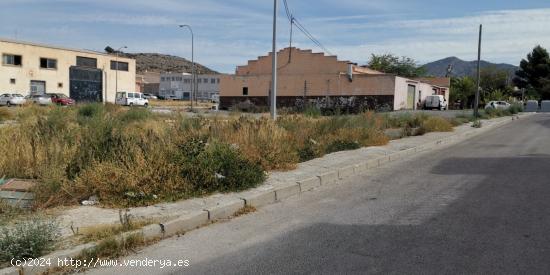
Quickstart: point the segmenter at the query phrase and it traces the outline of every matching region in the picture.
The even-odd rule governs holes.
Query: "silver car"
[[[26,103],[26,100],[23,95],[19,94],[4,94],[0,95],[0,106],[4,105],[10,107],[8,106],[17,105],[22,105]]]
[[[32,103],[42,105],[42,106],[51,105],[52,103],[51,97],[47,95],[32,95],[31,97],[30,95],[30,100]]]
[[[511,107],[511,104],[508,103],[503,101],[490,101],[485,107],[485,109],[499,109],[503,110],[507,109]]]

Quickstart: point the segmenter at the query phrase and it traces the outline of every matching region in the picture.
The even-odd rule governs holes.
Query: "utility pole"
[[[121,46],[116,52],[116,56],[115,63],[116,61],[115,68],[115,94],[118,93],[118,79],[119,63],[118,58],[121,50],[127,48],[127,46]]]
[[[192,62],[192,89],[190,98],[191,104],[191,109],[193,112],[193,101],[196,96],[196,75],[195,71],[194,52],[194,34],[192,29],[190,25],[179,25],[180,28],[184,28],[184,27],[188,28],[191,33],[191,38],[192,58],[191,56]]]
[[[276,104],[277,92],[277,58],[276,43],[277,35],[276,37],[277,27],[277,12],[278,0],[274,0],[274,5],[273,28],[273,36],[272,59],[272,80],[271,95],[270,93],[271,98],[270,102],[271,102],[270,110],[271,112],[271,118],[276,121],[277,117],[277,108]]]
[[[479,116],[479,111],[480,91],[480,69],[481,53],[482,33],[482,25],[480,25],[479,32],[478,52],[477,71],[477,88],[475,96],[474,109],[474,117],[477,119]]]

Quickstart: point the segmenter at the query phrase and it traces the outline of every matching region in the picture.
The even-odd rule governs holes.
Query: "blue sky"
[[[270,51],[271,47],[272,15],[273,1],[266,0],[0,0],[0,37],[102,51],[108,44],[114,48],[126,45],[129,52],[155,52],[179,55],[190,59],[190,38],[188,33],[176,27],[177,23],[193,25],[196,36],[196,61],[219,71],[229,73],[233,72],[235,67]],[[550,0],[464,0],[460,1],[430,0],[287,0],[293,13],[326,48],[343,60],[350,60],[361,64],[367,61],[372,53],[390,53],[409,56],[423,63],[450,56],[471,60],[476,58],[478,25],[483,22],[485,31],[484,35],[483,58],[490,61],[517,64],[537,43],[550,48]],[[279,17],[279,48],[288,46],[289,26],[281,2]],[[321,51],[300,33],[294,32],[295,46]]]

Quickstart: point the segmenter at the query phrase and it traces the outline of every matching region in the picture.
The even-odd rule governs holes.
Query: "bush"
[[[308,105],[303,112],[304,116],[308,117],[317,118],[321,116],[322,114],[321,109],[313,105]]]
[[[185,144],[180,147],[182,171],[182,176],[192,185],[194,193],[199,194],[206,194],[218,191],[225,192],[238,191],[257,186],[265,180],[265,174],[261,166],[248,160],[236,149],[229,145],[221,143],[206,144],[203,140],[198,139],[194,139]]]
[[[132,122],[141,122],[147,120],[151,118],[152,114],[150,111],[144,108],[131,108],[129,111],[122,113],[119,117],[120,120],[127,123]]]
[[[57,222],[53,220],[35,217],[16,224],[11,227],[7,226],[0,228],[0,262],[8,262],[12,259],[20,260],[24,258],[36,258],[41,256],[52,249],[59,236],[59,228]]]
[[[449,132],[453,131],[453,125],[447,120],[443,118],[439,117],[429,117],[423,122],[421,126],[421,130],[425,133],[432,132]]]
[[[517,104],[512,104],[512,105],[509,109],[509,110],[511,113],[512,114],[519,114],[517,113],[523,112],[523,105],[521,104],[515,103]]]
[[[356,141],[339,140],[335,140],[327,146],[326,151],[327,154],[335,152],[353,150],[361,148],[361,145]]]

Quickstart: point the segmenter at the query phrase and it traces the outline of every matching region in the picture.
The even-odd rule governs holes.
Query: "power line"
[[[332,55],[332,53],[317,39],[312,35],[298,19],[294,17],[290,10],[287,0],[283,0],[283,1],[285,8],[285,12],[289,21],[290,21],[292,28],[292,25],[296,26],[303,34],[317,46],[330,55]]]

